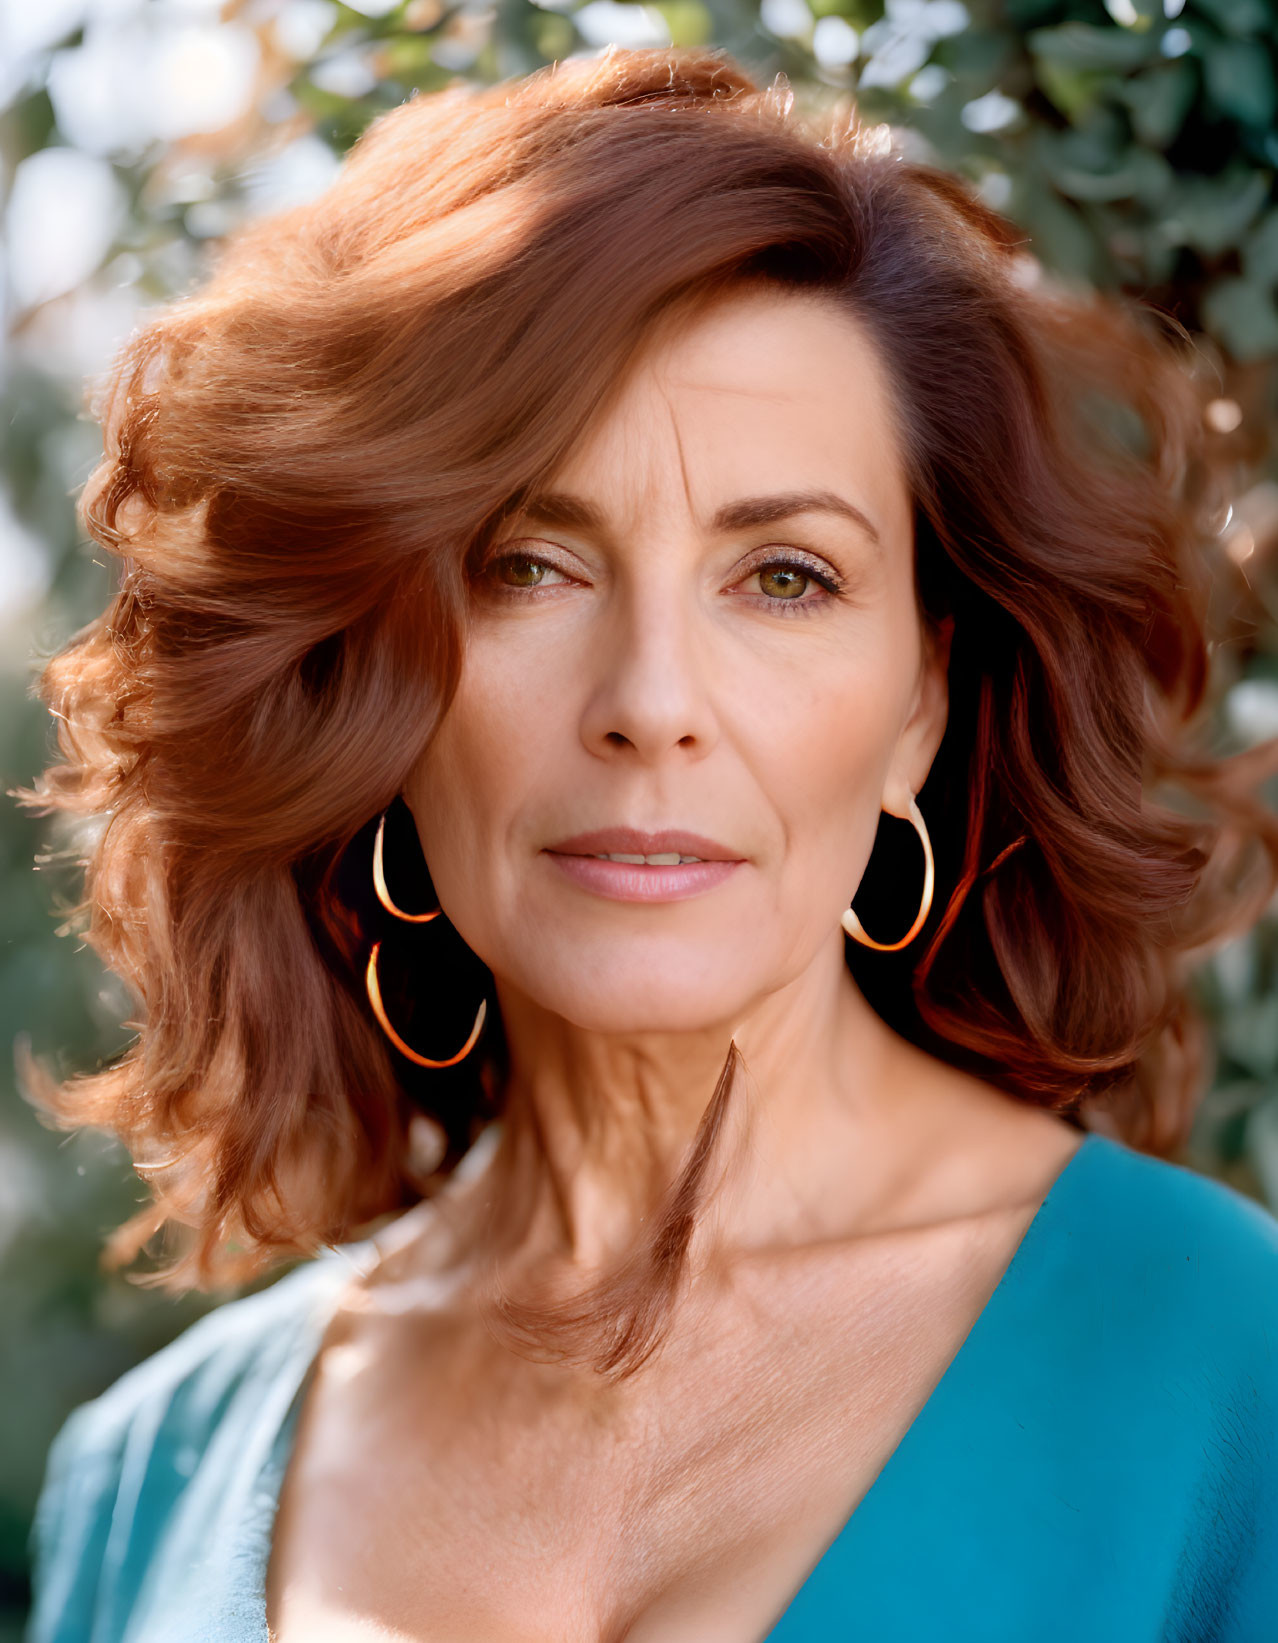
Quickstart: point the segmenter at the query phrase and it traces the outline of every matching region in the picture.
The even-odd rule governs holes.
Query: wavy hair
[[[613,50],[495,86],[424,94],[375,121],[319,200],[234,234],[202,288],[152,315],[123,349],[98,403],[105,450],[80,503],[88,535],[119,557],[119,591],[43,669],[38,690],[56,718],[61,757],[20,798],[26,805],[98,818],[78,909],[91,943],[139,1003],[138,1036],[113,1064],[58,1082],[29,1063],[24,1078],[52,1124],[107,1128],[129,1147],[154,1196],[108,1243],[108,1264],[130,1261],[161,1228],[176,1233],[177,1257],[146,1280],[176,1288],[238,1281],[280,1258],[341,1239],[442,1181],[502,1099],[503,1045],[497,1010],[475,1057],[445,1072],[423,1074],[394,1053],[373,1019],[361,982],[371,940],[393,940],[368,890],[371,831],[397,796],[448,707],[464,641],[468,572],[506,515],[567,452],[660,318],[753,278],[823,293],[867,326],[889,368],[915,507],[918,591],[927,619],[954,618],[948,730],[921,801],[937,844],[940,895],[925,937],[903,958],[849,957],[875,1007],[938,1055],[1081,1125],[1088,1111],[1140,1148],[1168,1151],[1184,1140],[1199,1080],[1184,966],[1201,946],[1253,918],[1275,884],[1278,826],[1253,793],[1262,758],[1221,763],[1201,752],[1196,727],[1207,688],[1206,595],[1224,490],[1186,337],[1141,307],[1064,290],[1037,272],[1017,231],[951,175],[911,158],[852,116],[799,114],[782,77],[762,89],[721,50]],[[491,976],[443,919],[386,956],[386,997],[410,1042],[455,1046]],[[722,1117],[723,1079],[643,1265],[626,1279],[634,1345],[652,1335],[683,1258],[707,1146]],[[429,1181],[413,1166],[409,1126],[423,1112],[441,1124],[448,1146]],[[391,869],[400,888],[423,869],[406,857]]]

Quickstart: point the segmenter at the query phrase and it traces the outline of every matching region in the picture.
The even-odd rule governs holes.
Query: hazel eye
[[[813,579],[793,566],[779,565],[765,568],[757,573],[761,590],[770,597],[786,600],[800,599]]]
[[[513,589],[532,589],[546,584],[548,580],[563,575],[546,562],[525,554],[510,554],[501,556],[491,561],[487,569],[488,576],[501,586]]]
[[[841,585],[839,580],[831,571],[824,572],[805,560],[777,558],[757,566],[745,580],[758,588],[763,608],[772,610],[808,608],[825,603],[829,598],[839,595]]]

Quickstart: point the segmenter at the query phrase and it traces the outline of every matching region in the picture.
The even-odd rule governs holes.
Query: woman
[[[72,1416],[55,1444],[38,1516],[34,1640],[415,1640],[1156,1639],[1269,1638],[1278,1608],[1278,1224],[1251,1200],[1162,1159],[1185,1137],[1195,1079],[1182,955],[1252,917],[1273,888],[1278,829],[1241,778],[1194,751],[1191,720],[1205,690],[1204,585],[1220,501],[1196,387],[1176,348],[1137,316],[1035,283],[1012,230],[943,174],[896,156],[875,131],[799,122],[780,81],[763,93],[721,52],[612,51],[492,89],[425,96],[379,120],[322,200],[238,238],[204,290],[156,317],[125,351],[102,409],[106,454],[83,500],[87,526],[124,564],[113,605],[47,667],[65,757],[27,801],[105,816],[88,875],[92,938],[144,1003],[139,1039],[118,1064],[39,1094],[55,1119],[123,1135],[156,1197],[113,1241],[118,1262],[166,1226],[186,1229],[165,1281],[212,1286],[332,1245],[273,1285],[221,1307]]]

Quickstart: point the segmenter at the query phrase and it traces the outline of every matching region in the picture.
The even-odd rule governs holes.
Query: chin
[[[548,965],[523,988],[538,1004],[583,1030],[621,1036],[643,1033],[700,1032],[722,1023],[726,1032],[759,993],[745,978],[709,973],[705,962],[674,964],[610,962],[606,959],[592,965]]]

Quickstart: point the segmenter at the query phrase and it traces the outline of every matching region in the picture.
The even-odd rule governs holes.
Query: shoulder
[[[1252,1312],[1278,1299],[1278,1219],[1268,1207],[1225,1183],[1180,1164],[1136,1150],[1108,1136],[1093,1133],[1088,1140],[1089,1155],[1081,1183],[1088,1210],[1098,1218],[1097,1232],[1108,1239],[1123,1271],[1133,1262],[1146,1282],[1174,1286],[1184,1295],[1196,1295],[1202,1306],[1231,1316],[1234,1302],[1245,1297]]]
[[[1268,1634],[1278,1605],[1278,1218],[1261,1203],[1220,1181],[1100,1135],[1093,1138],[1067,1221],[1075,1281],[1089,1298],[1073,1320],[1085,1324],[1084,1356],[1095,1379],[1107,1383],[1107,1401],[1091,1411],[1112,1452],[1161,1486],[1178,1515],[1176,1601],[1184,1625],[1168,1635],[1213,1637],[1243,1643]]]
[[[221,1304],[68,1416],[50,1446],[30,1541],[34,1600],[29,1643],[60,1643],[87,1636],[106,1610],[126,1612],[170,1513],[216,1443],[228,1459],[243,1449],[235,1434],[273,1405],[317,1344],[325,1309],[352,1270],[340,1249],[300,1265],[260,1291]]]
[[[1095,1131],[1074,1164],[1063,1202],[1070,1212],[1057,1218],[1063,1284],[1091,1295],[1094,1313],[1109,1339],[1146,1340],[1162,1361],[1215,1366],[1221,1374],[1252,1375],[1272,1408],[1278,1412],[1278,1219],[1266,1206],[1227,1184],[1181,1164],[1141,1152]]]
[[[1248,1465],[1257,1486],[1268,1488],[1278,1506],[1278,1219],[1262,1204],[1227,1184],[1094,1131],[1051,1189],[1041,1227],[1032,1226],[1034,1282],[1013,1295],[1013,1323],[1041,1346],[1046,1361],[1072,1365],[1076,1380],[1106,1387],[1116,1422],[1164,1452],[1183,1447],[1186,1463],[1209,1449],[1232,1467]]]
[[[50,1454],[73,1447],[82,1459],[91,1454],[118,1456],[143,1425],[158,1431],[169,1424],[197,1438],[216,1424],[231,1395],[248,1380],[268,1376],[281,1362],[288,1345],[343,1274],[337,1262],[328,1256],[301,1264],[262,1290],[218,1305],[165,1346],[129,1370],[95,1398],[73,1411],[56,1437]]]

